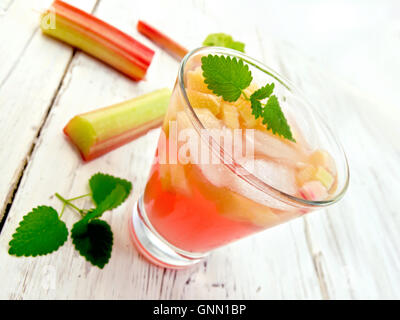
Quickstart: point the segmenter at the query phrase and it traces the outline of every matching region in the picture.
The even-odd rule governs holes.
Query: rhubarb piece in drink
[[[45,18],[49,14],[55,14],[55,26],[48,27],[43,24],[41,25],[43,33],[47,35],[58,39],[80,49],[89,54],[110,65],[134,80],[139,80],[143,79],[151,62],[154,55],[154,51],[137,41],[127,34],[104,22],[92,15],[70,5],[62,1],[56,0],[48,11],[41,16]]]
[[[228,103],[224,102],[222,105],[222,119],[225,125],[229,128],[234,129],[238,129],[240,128],[239,117],[239,113],[236,107]]]
[[[299,190],[300,195],[305,199],[307,200],[314,201],[321,201],[326,199],[328,195],[327,190],[321,182],[319,181],[313,180],[315,181],[310,181],[304,184]]]
[[[336,175],[336,166],[334,161],[327,151],[321,150],[317,150],[310,155],[310,160],[309,158],[310,163],[314,165],[315,166],[321,166],[328,170],[332,175]]]
[[[315,178],[322,183],[327,190],[330,190],[333,184],[335,179],[334,178],[324,167],[320,166],[318,166],[316,171],[315,174]]]
[[[165,88],[141,96],[118,104],[96,110],[76,116],[68,122],[64,129],[64,132],[78,149],[86,162],[98,157],[132,140],[151,129],[159,126],[162,124],[171,94],[170,90]]]
[[[188,71],[187,76],[187,81],[186,79],[187,85],[187,89],[204,93],[211,94],[212,92],[209,88],[208,90],[207,84],[203,81],[205,80],[203,75],[202,74],[202,70],[200,65],[196,69]]]
[[[216,97],[215,95],[204,93],[189,89],[187,89],[187,95],[190,102],[194,108],[204,108],[209,110],[215,115],[219,114],[221,107],[221,103],[222,101],[220,97]]]
[[[302,186],[307,182],[313,180],[315,176],[316,170],[315,166],[309,164],[305,165],[303,163],[303,167],[299,169],[296,175],[296,179],[298,186]]]

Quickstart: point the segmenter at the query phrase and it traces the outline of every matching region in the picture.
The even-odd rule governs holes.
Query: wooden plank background
[[[226,2],[192,1],[70,0],[69,2],[95,15],[132,35],[158,51],[145,81],[135,83],[96,60],[42,35],[38,27],[38,11],[50,5],[51,1],[0,0],[0,62],[0,177],[0,216],[5,216],[0,236],[0,298],[7,299],[128,299],[325,299],[400,298],[400,237],[399,196],[400,182],[399,109],[389,104],[381,105],[367,94],[353,88],[297,52],[295,48],[274,38],[260,21],[243,18],[239,23],[231,17],[221,18]],[[304,91],[335,130],[342,142],[349,158],[351,177],[350,189],[344,199],[333,207],[290,222],[215,251],[202,263],[185,271],[167,270],[148,264],[131,245],[128,232],[128,220],[134,203],[144,189],[159,131],[155,130],[131,143],[90,163],[84,164],[62,134],[62,127],[76,114],[108,105],[163,87],[172,87],[176,78],[178,63],[136,32],[135,26],[139,17],[158,27],[189,48],[197,48],[208,33],[227,32],[246,42],[246,51],[284,75]],[[112,226],[115,238],[111,260],[103,270],[93,267],[75,251],[70,239],[58,252],[39,258],[18,258],[8,255],[8,243],[21,218],[35,206],[43,204],[61,208],[61,204],[53,196],[55,192],[71,197],[87,192],[87,179],[98,170],[130,179],[134,186],[133,194],[125,204],[104,217]],[[70,226],[77,220],[72,211],[67,211],[62,218]],[[229,1],[231,5],[240,10],[239,2]],[[90,206],[82,199],[81,206]]]

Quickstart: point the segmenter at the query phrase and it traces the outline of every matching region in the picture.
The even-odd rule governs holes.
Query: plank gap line
[[[69,71],[77,51],[78,50],[74,48],[71,56],[66,65],[62,76],[60,80],[57,88],[51,100],[41,123],[40,124],[35,137],[32,142],[31,146],[24,159],[23,165],[22,165],[20,170],[17,174],[17,178],[15,182],[11,184],[8,194],[6,198],[5,203],[0,209],[0,217],[4,211],[4,214],[0,222],[0,235],[7,219],[9,211],[10,211],[16,194],[18,190],[28,164],[30,158],[33,153],[41,135],[43,129],[46,123],[50,113],[53,107],[63,85],[65,78]],[[39,28],[35,28],[35,29],[28,41],[20,53],[18,58],[9,71],[5,78],[0,85],[0,90],[13,71],[17,65],[24,52],[25,52]],[[91,12],[91,14],[95,12],[101,0],[96,0],[96,2]]]
[[[99,5],[101,0],[96,0],[96,3],[94,5],[92,10],[91,11],[92,14],[94,15]]]
[[[58,86],[51,100],[41,123],[40,124],[35,137],[32,141],[31,147],[24,158],[25,159],[21,168],[17,175],[16,182],[11,185],[8,195],[6,199],[6,203],[5,208],[1,208],[0,216],[4,209],[4,214],[2,219],[0,222],[0,235],[4,226],[10,210],[12,206],[13,201],[18,190],[23,177],[27,167],[29,161],[37,145],[43,129],[47,121],[49,115],[52,109],[62,87],[65,78],[69,70],[74,57],[75,57],[76,52],[75,48],[66,66],[63,74],[61,78]]]
[[[348,273],[347,268],[346,260],[342,252],[341,248],[336,231],[335,230],[334,225],[331,219],[328,209],[324,209],[326,210],[326,215],[329,228],[330,229],[333,236],[333,239],[336,246],[338,250],[338,255],[341,262],[344,268],[344,272],[346,279],[346,283],[348,287],[351,299],[355,299],[355,296],[354,291],[352,287],[350,278]]]
[[[304,231],[308,248],[311,256],[312,260],[319,284],[321,293],[323,299],[328,300],[330,299],[329,295],[328,288],[325,278],[322,265],[320,260],[321,260],[322,252],[314,253],[314,250],[310,233],[308,221],[305,218],[303,219],[304,223]]]

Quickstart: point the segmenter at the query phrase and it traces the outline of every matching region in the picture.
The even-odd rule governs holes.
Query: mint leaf
[[[71,236],[76,249],[92,264],[102,268],[107,264],[110,258],[112,249],[113,235],[110,226],[104,221],[98,219],[105,211],[110,210],[116,207],[124,201],[128,195],[127,190],[132,190],[127,183],[120,183],[121,179],[115,178],[110,176],[97,174],[93,181],[91,178],[91,186],[96,192],[94,197],[98,197],[97,200],[102,199],[96,208],[92,209],[86,213],[84,217],[74,225],[71,231]],[[95,184],[104,179],[111,183],[119,180],[112,191],[107,196],[104,188],[100,188]]]
[[[244,52],[245,44],[241,42],[237,41],[234,41],[232,37],[230,35],[223,33],[212,33],[214,34],[209,34],[206,38],[203,43],[204,46],[217,46],[229,48],[234,49],[241,52]]]
[[[64,222],[60,220],[57,212],[54,208],[47,206],[39,206],[23,217],[23,218],[12,237],[12,239],[9,243],[10,247],[8,253],[18,256],[30,256],[45,255],[54,251],[64,244],[68,237],[68,231]]]
[[[115,187],[107,196],[102,202],[100,202],[98,206],[87,213],[83,219],[83,220],[88,221],[91,219],[98,218],[106,211],[110,210],[117,207],[118,206],[126,199],[128,194],[127,193],[126,189],[123,185],[119,184],[118,183]]]
[[[268,100],[263,110],[263,124],[267,124],[267,129],[271,129],[274,134],[277,134],[291,141],[296,142],[292,135],[292,133],[285,117],[282,111],[277,98],[274,94]]]
[[[244,53],[245,52],[244,48],[245,50],[245,44],[241,42],[237,41],[234,41],[232,42],[228,45],[225,47],[229,48],[234,49],[236,50]]]
[[[260,101],[256,99],[252,96],[250,98],[252,110],[252,114],[254,115],[256,119],[263,116],[263,107]]]
[[[271,95],[274,89],[274,83],[270,83],[272,84],[268,84],[255,91],[251,96],[251,98],[259,100],[261,100],[265,99]]]
[[[251,104],[252,108],[252,114],[255,115],[255,118],[263,117],[263,106],[260,101],[261,100],[265,99],[271,95],[274,89],[274,83],[272,83],[264,86],[254,92],[250,97]]]
[[[243,90],[249,86],[253,78],[249,69],[248,65],[244,64],[241,59],[215,55],[210,55],[202,57],[202,65],[203,75],[205,78],[205,82],[210,90],[212,90],[217,96],[222,96],[225,101],[234,102],[239,98]]]
[[[73,227],[71,231],[71,237],[72,237],[74,246],[85,259],[94,265],[102,269],[108,262],[111,256],[113,241],[113,235],[110,227],[108,223],[101,220],[95,219],[87,223],[85,228],[82,229],[82,221],[77,222]]]
[[[123,198],[118,196],[119,202],[115,201],[116,198],[108,199],[108,207],[103,212],[117,207],[127,198],[130,193],[132,189],[132,185],[129,181],[122,179],[106,174],[101,173],[97,173],[90,178],[89,183],[90,188],[92,192],[92,198],[95,204],[98,206],[107,198],[116,187],[119,184],[125,191]]]
[[[86,233],[88,228],[89,220],[85,220],[85,218],[84,218],[80,220],[73,225],[73,229],[71,231],[73,230],[74,234],[74,238],[75,237],[82,235]],[[71,233],[71,237],[73,236],[72,233]]]
[[[90,178],[89,183],[92,193],[93,200],[97,206],[86,213],[84,217],[74,225],[71,231],[71,236],[76,249],[90,262],[94,265],[103,268],[108,262],[111,255],[113,239],[113,235],[110,227],[107,222],[98,219],[105,211],[113,209],[119,206],[128,196],[132,188],[132,184],[128,181],[105,174],[97,173]]]

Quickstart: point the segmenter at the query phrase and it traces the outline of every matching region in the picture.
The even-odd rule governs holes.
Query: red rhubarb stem
[[[181,60],[188,52],[188,50],[172,39],[147,23],[139,19],[137,26],[137,30],[142,34],[151,40],[156,44],[161,47],[178,60]]]
[[[130,36],[107,23],[91,15],[60,0],[56,0],[49,11],[55,13],[55,28],[42,28],[43,32],[48,35],[54,37],[80,49],[105,62],[122,72],[131,78],[137,80],[143,79],[145,75],[154,55],[154,51],[134,39]]]

